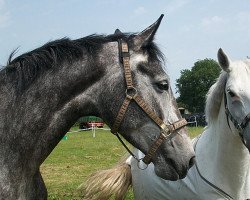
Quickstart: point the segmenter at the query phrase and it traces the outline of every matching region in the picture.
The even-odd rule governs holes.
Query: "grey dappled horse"
[[[185,129],[181,128],[171,141],[163,140],[159,148],[153,154],[150,148],[164,133],[169,125],[181,119],[177,106],[169,85],[169,78],[164,71],[162,55],[153,40],[162,18],[162,15],[157,21],[139,34],[123,34],[119,31],[112,35],[92,35],[76,40],[66,38],[50,42],[39,48],[12,59],[13,55],[11,55],[8,64],[0,72],[0,195],[0,199],[47,199],[47,191],[39,170],[40,166],[66,133],[79,117],[89,115],[95,115],[100,117],[111,127],[116,124],[120,134],[134,146],[146,154],[149,150],[152,154],[151,160],[155,165],[156,174],[162,178],[175,180],[179,176],[184,177],[192,162],[194,153]],[[130,74],[133,82],[132,93],[127,86],[124,73],[125,60],[121,61],[121,55],[129,59],[125,67],[132,70],[125,74]],[[130,50],[124,54],[116,41],[121,41]],[[157,116],[153,119],[162,119],[166,125],[162,124],[161,128],[152,118],[153,113]],[[140,96],[144,103],[142,109],[134,96]],[[128,104],[123,114],[118,114],[124,107],[124,102]],[[116,115],[120,115],[118,124]],[[145,104],[148,112],[144,112]]]

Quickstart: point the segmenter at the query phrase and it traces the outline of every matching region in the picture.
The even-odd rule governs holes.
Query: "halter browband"
[[[142,98],[138,94],[136,89],[133,84],[131,71],[130,64],[130,59],[129,50],[127,42],[126,42],[119,38],[118,42],[120,62],[123,64],[126,83],[126,96],[116,118],[112,128],[111,132],[118,137],[119,140],[122,144],[133,157],[139,162],[140,160],[133,154],[122,140],[118,134],[119,128],[124,118],[126,112],[129,105],[132,100],[136,102],[139,107],[161,128],[161,132],[157,140],[153,143],[148,152],[143,159],[142,159],[144,163],[148,165],[151,161],[152,158],[164,140],[172,138],[174,132],[179,129],[187,125],[186,119],[182,119],[169,125],[167,125],[157,116],[155,112],[153,112]]]

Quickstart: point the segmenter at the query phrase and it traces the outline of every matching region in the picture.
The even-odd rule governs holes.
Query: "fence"
[[[194,114],[184,114],[183,117],[187,120],[188,124],[188,126],[205,126],[207,125],[205,115],[204,113],[198,113]]]

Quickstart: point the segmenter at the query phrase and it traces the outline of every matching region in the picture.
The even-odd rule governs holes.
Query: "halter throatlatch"
[[[246,127],[248,124],[250,120],[250,113],[248,113],[242,121],[240,124],[234,117],[233,117],[228,108],[227,101],[226,93],[224,91],[224,97],[225,111],[227,118],[227,122],[230,129],[231,129],[230,126],[228,119],[230,119],[232,123],[233,123],[235,127],[239,132],[239,136],[240,136],[242,141],[245,146],[246,146],[246,143],[243,137],[243,132]]]
[[[142,160],[147,165],[150,163],[152,158],[155,154],[157,150],[165,139],[170,139],[175,131],[187,125],[186,119],[182,119],[169,125],[167,125],[157,116],[155,112],[153,112],[142,98],[142,97],[138,95],[137,91],[133,84],[131,71],[130,64],[130,59],[129,50],[127,42],[126,42],[121,39],[118,40],[119,52],[120,62],[123,64],[126,83],[126,96],[116,118],[111,131],[113,134],[117,136],[119,140],[122,144],[133,157],[139,162],[142,159],[138,159],[129,149],[119,136],[118,131],[126,112],[129,105],[132,100],[137,103],[138,106],[157,124],[161,129],[161,133],[157,139],[150,148],[148,152]]]

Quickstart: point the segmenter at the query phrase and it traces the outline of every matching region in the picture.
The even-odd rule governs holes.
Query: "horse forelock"
[[[61,66],[65,62],[72,63],[84,57],[82,56],[91,56],[95,57],[99,53],[98,51],[102,46],[105,43],[117,41],[118,39],[122,39],[129,42],[135,35],[130,33],[121,33],[123,34],[101,35],[90,35],[86,37],[75,40],[72,40],[68,38],[64,38],[50,42],[32,51],[23,54],[13,59],[15,52],[12,52],[10,56],[6,67],[4,67],[1,71],[5,70],[5,75],[12,74],[9,79],[16,85],[18,90],[22,90],[28,87],[34,79],[35,80],[38,76],[38,75],[47,70],[54,67]],[[143,51],[147,51],[151,61],[152,60],[164,61],[164,57],[163,55],[155,43],[153,41],[143,48]]]
[[[220,108],[224,93],[224,90],[227,78],[227,73],[223,71],[220,75],[216,82],[211,86],[207,94],[206,105],[205,111],[206,115],[206,119],[208,123],[209,124],[216,120],[219,113]]]

